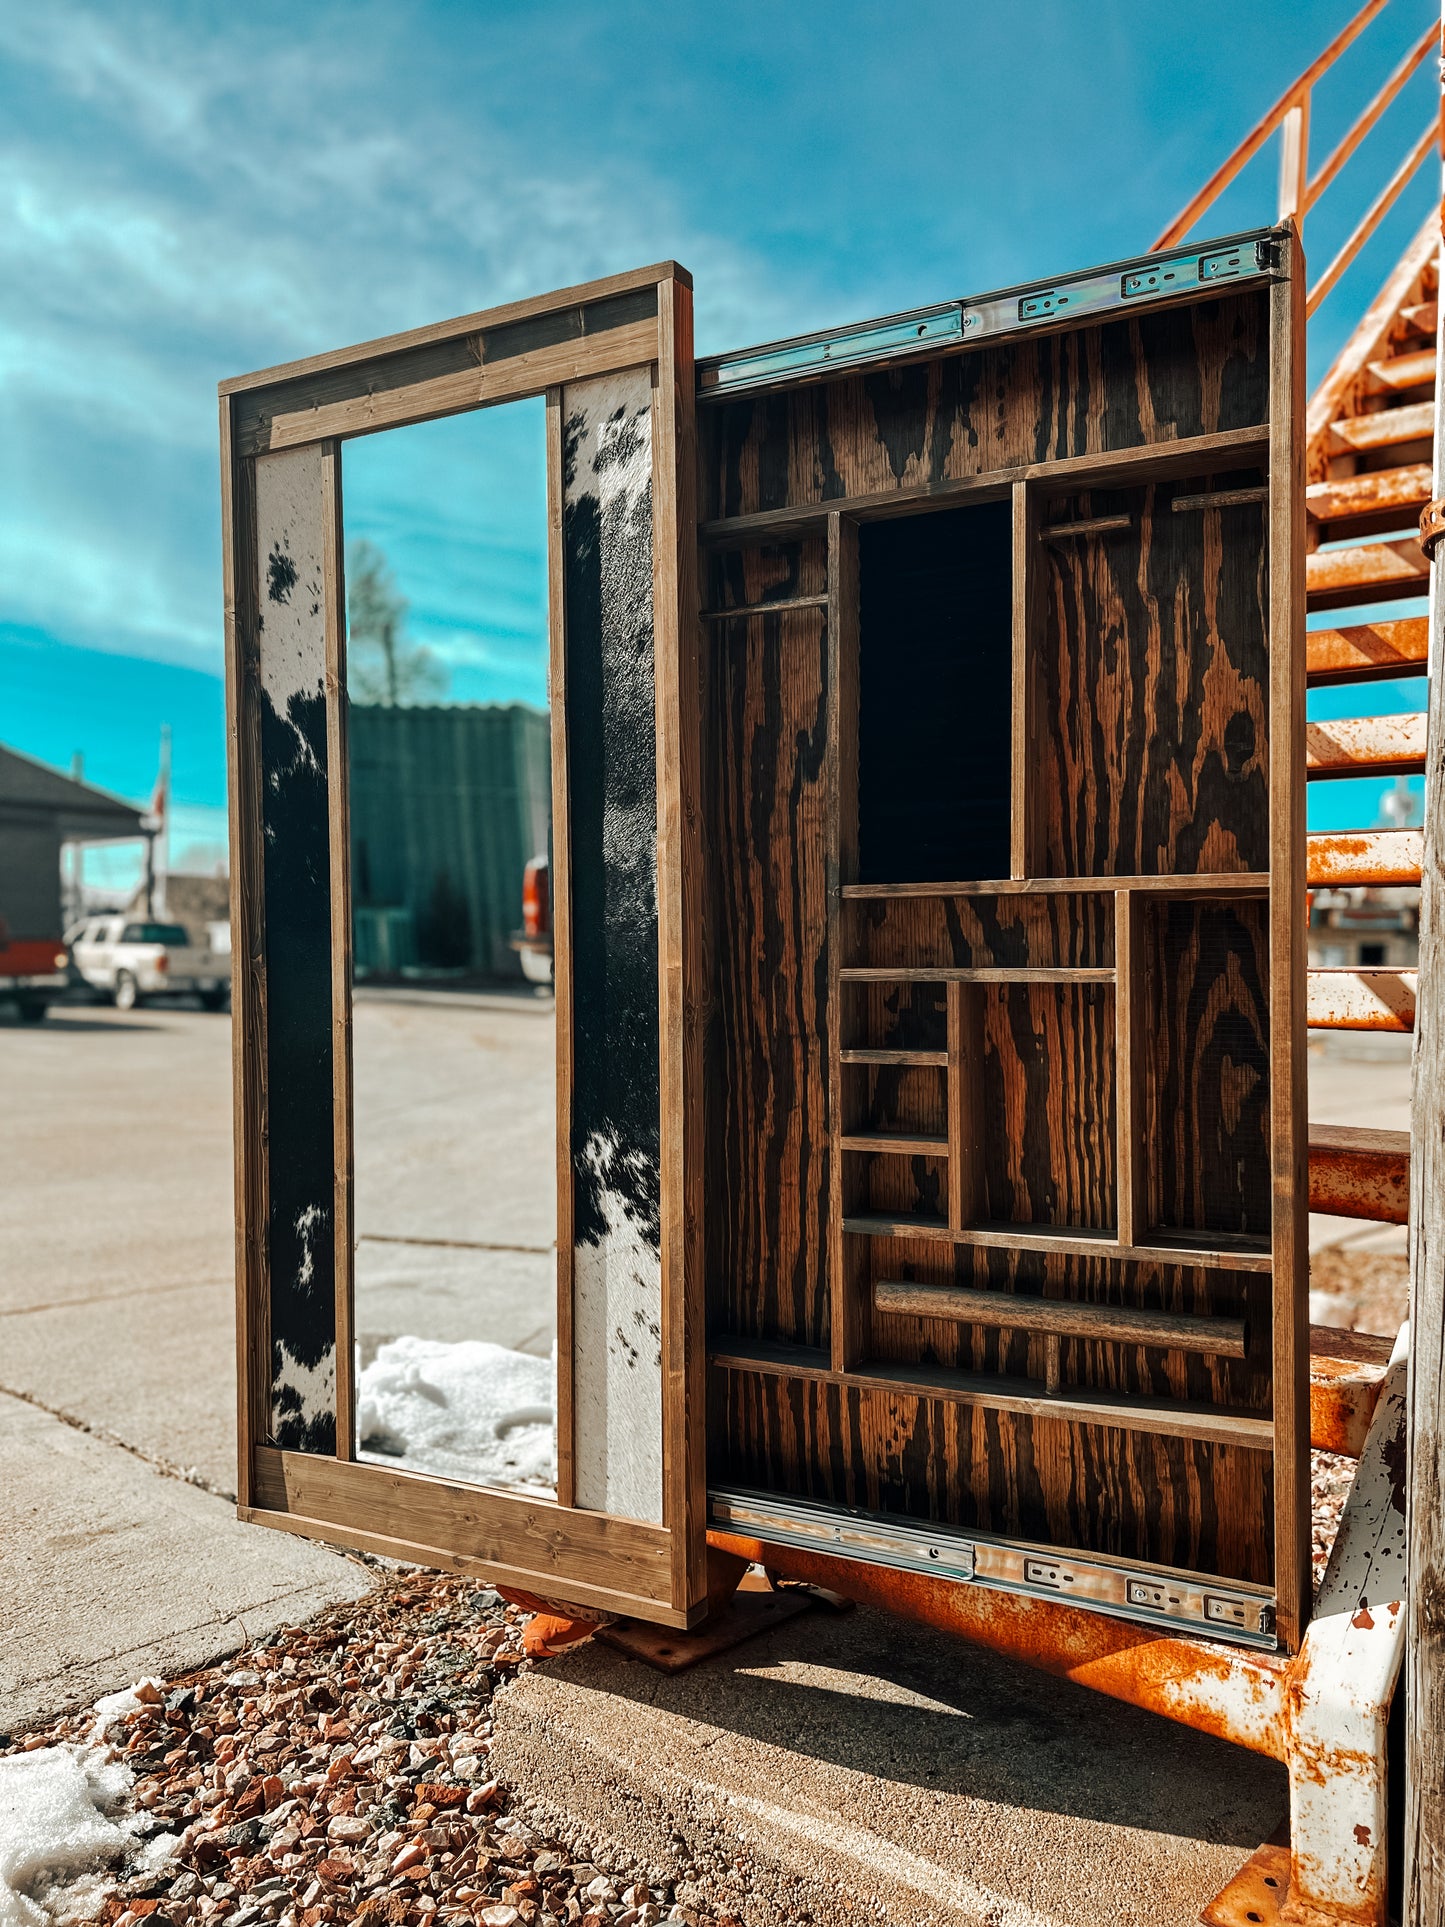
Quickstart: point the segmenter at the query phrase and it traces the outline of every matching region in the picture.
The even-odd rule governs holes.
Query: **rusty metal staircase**
[[[1431,495],[1440,237],[1438,216],[1433,211],[1317,389],[1307,419],[1307,608],[1314,613],[1421,597],[1428,590],[1429,562],[1414,532]],[[1312,1209],[1401,1223],[1408,1219],[1409,1133],[1310,1125],[1310,1188]],[[1427,664],[1427,618],[1413,615],[1311,631],[1306,647],[1309,687],[1422,675]],[[1425,714],[1418,712],[1311,724],[1306,732],[1309,779],[1421,773],[1425,764]],[[1314,1027],[1407,1031],[1413,1029],[1416,979],[1412,970],[1311,970],[1308,1020]],[[1423,833],[1414,829],[1376,830],[1358,834],[1313,835],[1309,838],[1308,879],[1311,887],[1420,883]]]
[[[1418,538],[1419,516],[1431,499],[1441,228],[1436,207],[1333,362],[1308,407],[1306,453],[1307,611],[1339,612],[1419,598],[1429,591],[1429,562]],[[1157,249],[1176,245],[1276,132],[1281,136],[1279,218],[1301,224],[1440,40],[1433,19],[1313,177],[1308,164],[1312,89],[1319,79],[1389,2],[1368,1],[1276,103],[1154,244]],[[1405,1224],[1409,1205],[1409,1133],[1311,1124],[1309,1138],[1310,1208],[1331,1215]],[[1312,630],[1306,643],[1309,688],[1421,676],[1427,667],[1427,618],[1414,614]],[[1313,723],[1307,727],[1307,777],[1311,781],[1421,773],[1426,765],[1424,712]],[[1310,970],[1307,1006],[1311,1028],[1409,1032],[1414,1026],[1416,972],[1366,968]],[[1310,889],[1420,884],[1423,846],[1419,829],[1364,829],[1308,837],[1307,879]],[[1309,292],[1308,313],[1313,315],[1429,156],[1442,142],[1438,100],[1427,126]]]

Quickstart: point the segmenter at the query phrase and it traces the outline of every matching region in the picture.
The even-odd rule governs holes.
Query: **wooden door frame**
[[[239,1517],[352,1547],[482,1576],[566,1601],[685,1626],[706,1610],[706,1526],[699,1108],[703,953],[691,276],[667,262],[236,378],[220,385],[232,896]],[[651,369],[653,588],[656,694],[661,1193],[662,1524],[571,1508],[571,1356],[559,1368],[559,1495],[554,1503],[356,1461],[352,1407],[351,1059],[349,839],[345,747],[345,616],[339,447],[343,439],[531,396],[548,398],[549,551],[560,533],[561,393],[564,384],[645,368]],[[272,1364],[268,1230],[266,917],[262,861],[256,457],[316,446],[321,454],[332,977],[332,1086],[335,1139],[335,1454],[283,1449],[269,1441]],[[549,554],[553,668],[565,690],[560,563]],[[559,1352],[569,1335],[570,1248],[559,1270]],[[559,1059],[571,1043],[559,1000]],[[559,1115],[559,1151],[566,1157],[568,1119]],[[559,1252],[570,1217],[564,1197]]]

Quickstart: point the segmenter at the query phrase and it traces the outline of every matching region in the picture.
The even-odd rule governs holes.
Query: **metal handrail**
[[[1440,27],[1433,23],[1397,65],[1312,179],[1307,178],[1311,93],[1314,85],[1389,1],[1366,0],[1357,13],[1276,102],[1155,242],[1151,252],[1176,246],[1277,130],[1282,135],[1278,219],[1294,218],[1301,225],[1432,50],[1441,45]],[[1312,315],[1355,258],[1438,141],[1445,157],[1445,125],[1437,113],[1307,296],[1307,313]]]
[[[1176,245],[1230,184],[1291,113],[1307,118],[1309,95],[1315,81],[1331,67],[1348,46],[1383,9],[1389,0],[1366,0],[1358,13],[1294,82],[1154,243],[1151,252]],[[1302,181],[1304,170],[1302,165],[1298,171]]]

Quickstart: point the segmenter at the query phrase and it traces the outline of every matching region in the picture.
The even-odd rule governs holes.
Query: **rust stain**
[[[1371,1829],[1364,1824],[1356,1823],[1353,1829],[1354,1837],[1357,1843],[1364,1847],[1370,1846],[1372,1838]]]
[[[1354,1627],[1361,1630],[1374,1630],[1375,1622],[1367,1603],[1362,1603],[1353,1616],[1351,1622]]]
[[[1310,1334],[1310,1401],[1311,1443],[1314,1448],[1358,1459],[1364,1449],[1371,1419],[1380,1396],[1391,1350],[1390,1341],[1313,1325]]]
[[[1423,847],[1418,831],[1385,831],[1360,833],[1312,834],[1307,837],[1307,884],[1313,886],[1337,886],[1367,884],[1411,884],[1420,882]]]
[[[1369,1146],[1357,1147],[1312,1135],[1309,1149],[1309,1208],[1315,1212],[1393,1223],[1408,1223],[1409,1189],[1409,1150]]]

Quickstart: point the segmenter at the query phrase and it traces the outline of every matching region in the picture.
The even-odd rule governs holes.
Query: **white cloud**
[[[713,285],[739,313],[738,337],[755,336],[769,304],[759,266],[709,234],[687,234],[666,181],[643,177],[622,154],[577,158],[521,147],[490,126],[485,99],[455,100],[446,72],[427,74],[425,96],[394,100],[385,90],[387,49],[402,29],[385,9],[324,10],[278,37],[268,20],[199,10],[63,8],[0,9],[0,91],[19,104],[0,149],[0,477],[9,507],[0,531],[0,616],[92,645],[215,667],[221,650],[214,381],[239,371],[597,275],[674,250],[707,258]]]

